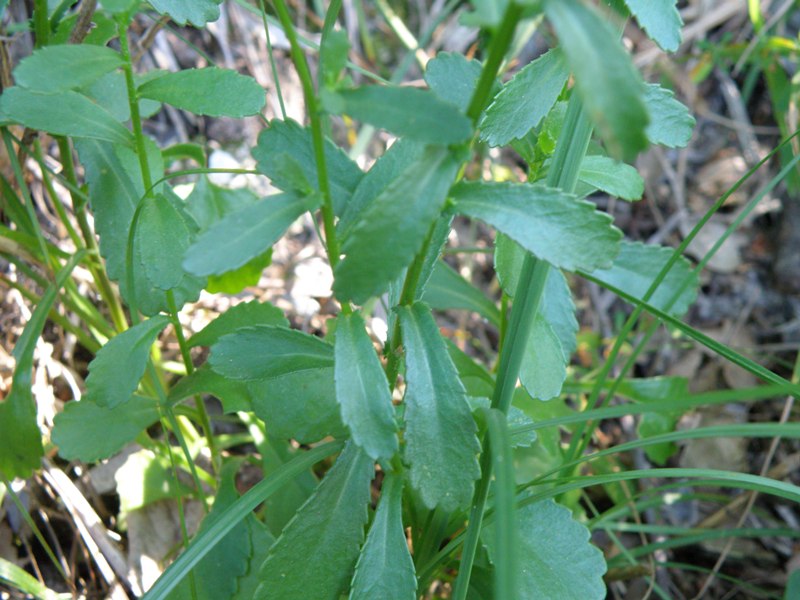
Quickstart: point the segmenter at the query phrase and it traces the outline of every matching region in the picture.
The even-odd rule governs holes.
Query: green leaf
[[[204,556],[192,570],[190,576],[184,579],[168,596],[169,600],[217,600],[221,598],[231,598],[238,587],[238,579],[247,572],[250,554],[255,550],[251,545],[249,525],[245,519],[235,526]],[[220,482],[212,509],[201,524],[198,534],[209,529],[239,497],[235,487],[235,479],[241,460],[230,460],[223,465],[220,475]],[[254,516],[250,515],[246,518],[251,521]]]
[[[428,91],[407,87],[384,86],[372,85],[335,92],[323,92],[322,97],[325,109],[334,114],[346,114],[357,120],[386,130],[398,136],[406,136],[423,142],[442,145],[462,143],[472,136],[472,126],[470,120],[462,114],[451,104],[444,102]]]
[[[336,397],[341,409],[342,419],[349,429],[353,439],[373,460],[390,459],[398,449],[394,411],[388,383],[374,347],[366,331],[362,317],[356,313],[351,315],[340,315],[337,321],[334,349]]]
[[[589,116],[612,156],[625,160],[631,159],[648,145],[645,131],[649,118],[642,97],[644,89],[641,79],[611,26],[593,10],[578,0],[547,0],[544,5],[546,15],[552,23],[561,42],[561,47],[575,76],[577,91]]]
[[[475,182],[458,184],[452,191],[456,211],[471,217],[481,219],[507,235],[537,257],[555,266],[569,270],[602,268],[610,265],[618,250],[622,233],[613,226],[611,217],[595,210],[594,205],[557,190],[539,185],[502,183]]]
[[[585,156],[582,162],[578,176],[579,180],[605,192],[612,196],[631,201],[640,200],[644,191],[644,181],[635,168],[629,165],[601,155]]]
[[[252,259],[242,266],[237,269],[225,273],[221,275],[213,275],[208,277],[208,282],[206,286],[207,291],[212,294],[217,293],[222,293],[232,295],[237,295],[248,287],[257,286],[261,278],[264,269],[270,265],[272,261],[272,247],[262,254]]]
[[[560,50],[552,49],[520,70],[503,88],[493,101],[480,124],[481,138],[491,146],[502,146],[522,137],[541,122],[556,102],[569,76],[569,71]]]
[[[677,51],[681,43],[681,31],[683,23],[677,8],[677,0],[625,0],[625,3],[640,25],[647,33],[663,50],[672,52]]]
[[[186,209],[198,225],[201,231],[205,231],[228,215],[256,203],[260,200],[258,196],[247,188],[230,189],[213,184],[206,176],[200,176],[191,193],[186,199]],[[200,164],[206,164],[204,159]]]
[[[56,415],[52,432],[52,441],[59,449],[59,455],[66,460],[80,460],[88,463],[111,457],[132,441],[145,429],[159,420],[158,401],[148,398],[134,395],[128,401],[114,407],[100,406],[93,402],[84,400],[68,402],[62,412]]]
[[[12,387],[6,398],[0,404],[0,439],[4,440],[0,446],[0,475],[10,480],[16,478],[27,479],[33,471],[39,468],[43,450],[40,431],[37,422],[37,405],[32,394],[32,382],[33,356],[37,341],[43,331],[49,312],[53,306],[59,291],[65,284],[73,269],[84,257],[84,252],[77,252],[57,274],[55,280],[42,295],[23,331],[12,350],[12,355],[16,362],[12,378]]]
[[[367,206],[343,243],[342,249],[346,256],[337,266],[334,272],[335,278],[333,289],[340,300],[351,300],[360,304],[372,296],[382,293],[413,259],[422,246],[433,221],[440,215],[450,187],[460,164],[447,149],[430,147],[426,150]]]
[[[417,584],[413,560],[410,555],[402,520],[402,501],[403,481],[402,476],[389,472],[384,479],[376,513],[357,563],[350,593],[349,600],[413,600],[417,598],[416,590]]]
[[[411,484],[419,493],[425,505],[430,509],[440,506],[447,512],[468,506],[472,497],[475,479],[481,474],[476,457],[480,447],[476,434],[476,428],[465,393],[430,310],[423,304],[418,302],[411,307],[400,307],[399,312],[404,346],[406,354],[405,433],[405,459],[410,465],[409,473]]]
[[[787,584],[783,598],[785,600],[791,600],[794,598],[800,597],[800,569],[795,568],[789,575]]]
[[[269,550],[275,539],[266,526],[253,515],[249,515],[243,520],[248,530],[252,552],[249,560],[247,572],[237,580],[236,591],[230,600],[252,600],[255,596],[256,589],[260,583],[260,567],[267,558]]]
[[[509,443],[512,448],[527,448],[532,446],[536,441],[538,437],[537,432],[531,429],[534,422],[526,413],[519,408],[512,405],[509,409],[506,419],[508,428],[512,430],[509,434]],[[498,409],[491,409],[491,400],[487,397],[470,397],[469,400],[473,416],[481,427],[486,421],[486,411]],[[526,428],[519,431],[512,431],[520,426]]]
[[[460,53],[446,52],[439,52],[434,59],[429,61],[426,67],[424,78],[433,93],[442,100],[458,107],[461,112],[465,113],[468,107],[481,73],[481,63],[476,60],[469,60]]]
[[[126,145],[131,145],[133,141],[132,133],[104,109],[82,94],[72,91],[65,91],[53,94],[36,92],[15,86],[4,91],[0,99],[0,113],[5,118],[30,128],[47,132],[56,135],[103,140]]]
[[[166,103],[195,114],[219,117],[224,116],[238,118],[258,114],[264,106],[266,101],[264,89],[251,77],[242,75],[232,70],[213,67],[198,69],[189,69],[168,73],[139,85],[138,96]]]
[[[370,482],[373,476],[373,463],[358,447],[350,443],[345,448],[316,491],[300,509],[294,519],[289,523],[273,546],[261,570],[262,583],[256,593],[256,598],[279,598],[283,600],[336,600],[346,590],[364,538],[364,526],[367,520],[367,509],[370,499]]]
[[[174,470],[169,458],[163,454],[157,455],[149,450],[143,449],[128,456],[125,462],[115,473],[116,486],[120,499],[120,512],[124,514],[161,500],[173,498],[182,498],[192,493],[190,489],[176,478]]]
[[[312,209],[309,199],[287,194],[279,194],[268,197],[257,203],[230,214],[200,235],[188,250],[183,261],[183,268],[198,276],[217,275],[239,268],[260,255],[277,241],[294,221],[306,211]]]
[[[149,2],[155,10],[162,14],[167,14],[176,22],[181,25],[185,25],[188,22],[197,27],[203,27],[206,23],[216,21],[220,15],[219,5],[223,0],[149,0]]]
[[[337,233],[341,239],[345,239],[351,231],[353,226],[361,219],[364,211],[386,188],[417,160],[421,153],[425,151],[425,146],[419,142],[407,139],[400,139],[395,142],[375,163],[361,179],[344,208],[341,218],[337,224]]]
[[[327,35],[323,37],[319,55],[320,57],[320,69],[322,86],[330,88],[335,88],[340,78],[341,73],[346,67],[348,58],[348,54],[350,47],[347,31],[341,29],[339,30],[331,30]]]
[[[208,364],[204,364],[189,375],[182,378],[170,388],[168,398],[171,403],[176,403],[186,398],[199,394],[207,393],[219,399],[224,413],[228,414],[240,411],[252,411],[252,396],[246,382],[230,379],[213,371]]]
[[[113,14],[125,13],[131,10],[139,4],[139,0],[103,0],[102,7]]]
[[[89,375],[86,380],[86,390],[82,402],[94,402],[99,406],[112,408],[129,400],[135,391],[144,373],[150,354],[150,348],[161,331],[170,322],[166,316],[156,316],[134,326],[112,338],[103,346],[89,365]]]
[[[281,161],[276,159],[281,155],[289,156],[300,165],[306,179],[319,192],[318,175],[311,132],[291,120],[272,120],[269,128],[262,131],[259,136],[257,146],[253,148],[252,155],[257,161],[258,170],[271,179],[273,185],[287,192],[292,191],[294,182],[281,168]],[[341,215],[363,175],[359,167],[337,146],[326,137],[323,144],[331,195],[335,214]]]
[[[59,594],[49,588],[35,577],[29,573],[23,568],[4,558],[0,557],[0,582],[2,582],[13,590],[20,592],[26,597],[34,598],[37,600],[65,600],[72,596],[67,593]],[[0,1],[0,17],[2,17],[5,6]]]
[[[53,93],[82,87],[91,84],[107,73],[121,66],[124,62],[119,53],[109,48],[84,44],[72,44],[68,45],[50,45],[36,50],[29,56],[22,60],[13,72],[15,82],[18,86],[35,91]]]
[[[592,274],[601,284],[606,283],[634,297],[642,299],[657,275],[670,259],[673,253],[671,248],[634,242],[623,241],[620,252],[610,269],[596,270]],[[693,271],[688,260],[681,257],[675,264],[649,300],[649,304],[674,316],[680,316],[686,313],[696,298],[699,283],[697,273]],[[682,290],[677,297],[675,292]]]
[[[673,148],[686,146],[691,138],[695,124],[695,120],[689,113],[688,108],[676,99],[673,92],[656,84],[646,84],[644,100],[650,117],[650,122],[647,127],[646,133],[650,143]]]
[[[421,299],[434,309],[444,310],[449,309],[462,309],[475,312],[483,316],[491,323],[499,328],[500,323],[500,314],[495,304],[490,300],[479,290],[461,276],[443,261],[437,261]]]
[[[92,83],[77,90],[98,105],[103,108],[118,121],[123,123],[130,120],[130,107],[125,76],[121,71],[113,71],[104,75]],[[162,104],[148,99],[139,99],[139,105],[140,117],[145,118],[151,116],[160,110]],[[112,26],[114,30],[114,37],[116,37],[116,25],[112,20]]]
[[[475,401],[479,401],[482,397],[488,402],[488,398],[492,395],[495,384],[495,380],[486,368],[457,347],[451,340],[446,340],[446,344],[448,353],[456,368],[460,379],[467,393],[471,397],[470,402],[472,405]],[[489,407],[490,403],[484,406]]]
[[[288,373],[333,366],[333,347],[322,339],[293,329],[271,325],[257,325],[236,330],[234,333],[221,336],[212,347],[208,362],[216,372],[234,379],[245,380],[265,379],[282,375]]]
[[[590,533],[586,527],[574,520],[570,511],[552,500],[546,500],[520,507],[517,511],[517,520],[520,544],[518,600],[565,599],[600,600],[606,597],[606,590],[602,577],[606,570],[606,564],[601,551],[590,544]],[[482,538],[487,546],[493,563],[500,557],[495,540],[495,525],[491,524],[484,528]]]
[[[463,15],[460,20],[463,25],[468,27],[489,28],[495,27],[499,24],[508,4],[508,0],[472,0],[474,10]]]
[[[242,328],[260,325],[270,325],[288,327],[289,323],[281,310],[268,302],[249,301],[241,303],[229,308],[200,331],[189,338],[188,343],[190,347],[203,346],[211,346],[217,342],[221,336],[232,333]]]
[[[138,221],[137,232],[145,242],[140,245],[140,254],[141,266],[148,281],[155,287],[162,290],[169,290],[178,286],[185,275],[180,263],[190,244],[190,232],[184,220],[169,200],[162,195],[149,195],[144,199]]]
[[[542,400],[549,400],[560,395],[561,389],[566,377],[566,365],[569,359],[565,355],[559,338],[543,314],[537,313],[534,319],[519,377],[527,392],[534,398]]]
[[[248,382],[247,387],[252,398],[253,412],[267,424],[272,436],[278,439],[293,439],[300,443],[313,443],[329,436],[340,438],[347,437],[347,430],[341,421],[339,404],[336,399],[334,368],[331,366],[290,372],[267,379]]]

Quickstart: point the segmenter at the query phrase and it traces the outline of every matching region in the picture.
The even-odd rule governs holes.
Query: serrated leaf
[[[265,90],[251,77],[242,75],[232,70],[214,67],[208,67],[200,69],[189,69],[168,73],[139,85],[138,92],[139,96],[168,104],[195,114],[219,117],[224,116],[238,118],[258,114],[266,103]]]
[[[184,275],[181,266],[182,258],[190,244],[190,232],[185,222],[174,206],[162,195],[148,195],[143,202],[137,225],[137,233],[145,241],[140,246],[140,266],[149,282],[155,287],[165,291],[177,287]]]
[[[480,446],[464,388],[453,365],[432,315],[426,305],[418,302],[411,307],[401,307],[399,311],[403,343],[406,355],[405,430],[405,459],[410,464],[409,473],[411,484],[419,493],[425,505],[432,509],[440,505],[447,512],[468,506],[472,496],[475,479],[481,474],[476,457]]]
[[[656,276],[669,260],[673,253],[671,248],[653,245],[647,245],[637,242],[623,241],[618,255],[610,269],[597,270],[591,273],[601,284],[605,283],[639,299],[643,298]],[[652,305],[676,317],[683,316],[695,299],[699,283],[697,276],[688,260],[681,257],[672,268],[648,302]],[[678,289],[682,289],[680,296],[675,297]]]
[[[91,84],[107,73],[121,66],[124,61],[119,53],[109,48],[84,44],[68,44],[63,45],[50,45],[36,50],[29,56],[22,60],[13,72],[15,82],[18,86],[35,91],[50,93],[79,88]]]
[[[190,576],[183,578],[167,597],[170,600],[217,600],[221,598],[231,598],[238,587],[238,578],[247,573],[249,557],[255,549],[251,546],[250,530],[247,523],[244,519],[223,536],[192,570]],[[229,460],[223,467],[220,474],[220,481],[212,508],[201,524],[198,534],[206,530],[216,521],[224,517],[225,510],[233,504],[239,497],[235,487],[235,480],[240,460]],[[253,515],[248,515],[247,519],[253,519]]]
[[[150,353],[150,348],[161,331],[170,322],[166,316],[155,316],[132,327],[109,340],[99,351],[89,365],[89,375],[86,380],[86,390],[82,402],[94,402],[99,406],[112,408],[129,400],[135,391],[144,373]]]
[[[490,300],[483,293],[462,277],[443,261],[437,261],[428,281],[421,299],[432,308],[441,310],[454,309],[462,309],[475,312],[483,316],[491,323],[498,327],[500,323],[500,314],[495,304]]]
[[[346,255],[334,271],[335,280],[333,288],[338,298],[361,304],[370,297],[383,292],[411,261],[421,247],[432,223],[440,214],[459,166],[458,162],[447,149],[431,147],[427,149],[367,206],[343,243],[342,250]]]
[[[150,3],[156,11],[162,14],[167,14],[176,22],[181,25],[185,25],[188,22],[197,27],[201,27],[207,23],[216,21],[220,15],[219,5],[223,0],[150,0]]]
[[[542,313],[536,313],[526,348],[525,357],[521,366],[519,378],[528,393],[534,398],[542,400],[549,400],[560,395],[562,386],[566,378],[566,365],[569,359],[564,354],[560,339]]]
[[[518,600],[567,599],[600,600],[606,597],[606,589],[602,577],[606,570],[606,564],[601,551],[590,544],[590,533],[586,527],[574,520],[570,511],[551,499],[519,507],[517,511],[517,519],[520,543]],[[494,539],[494,525],[490,524],[485,527],[481,537],[488,548],[492,560],[497,560],[497,549]]]
[[[544,5],[546,15],[553,25],[562,43],[561,47],[575,76],[577,91],[589,116],[612,156],[625,160],[631,159],[648,145],[645,131],[649,118],[642,97],[644,90],[642,80],[611,26],[593,10],[578,0],[547,0]]]
[[[534,184],[521,184],[475,182],[458,184],[451,190],[457,212],[483,220],[514,240],[537,257],[555,266],[569,270],[602,268],[610,265],[618,250],[622,233],[613,226],[611,217],[595,210],[594,204],[578,200],[573,196],[554,189]]]
[[[430,60],[426,67],[424,78],[433,93],[442,100],[458,107],[462,112],[466,112],[481,73],[481,63],[476,60],[469,60],[460,53],[446,52],[439,52],[434,59]]]
[[[183,268],[197,276],[218,275],[239,268],[261,254],[275,243],[295,220],[306,211],[313,208],[309,200],[289,194],[279,194],[268,197],[257,203],[230,214],[201,234],[188,250],[183,261]]]
[[[232,333],[239,329],[259,325],[270,325],[288,327],[289,323],[282,310],[267,302],[250,301],[241,303],[229,308],[201,330],[189,338],[188,343],[190,347],[203,346],[212,346],[221,336]]]
[[[260,567],[267,558],[269,550],[276,540],[266,526],[253,515],[248,515],[244,521],[249,533],[252,553],[249,559],[247,572],[238,578],[236,592],[230,600],[251,600],[255,597],[255,593],[260,581],[259,575]]]
[[[357,562],[349,596],[350,600],[413,600],[417,598],[416,590],[417,586],[414,564],[409,551],[402,520],[402,501],[403,479],[395,473],[388,473],[383,482],[380,498],[375,516]]]
[[[340,315],[337,321],[334,349],[336,397],[341,409],[342,420],[351,432],[353,441],[375,460],[392,458],[398,448],[394,410],[387,379],[361,316],[356,313],[351,315]]]
[[[273,546],[261,570],[262,583],[256,593],[256,598],[280,598],[284,600],[336,600],[346,590],[364,538],[364,526],[367,520],[367,507],[370,500],[370,482],[373,476],[373,463],[356,445],[349,443],[310,499],[302,506],[293,520],[289,523]]]
[[[677,0],[625,0],[625,3],[640,25],[647,33],[663,50],[673,52],[677,50],[681,43],[681,31],[683,23],[677,8]]]
[[[481,138],[491,146],[502,146],[522,137],[541,122],[556,102],[569,76],[569,71],[560,50],[552,49],[520,70],[503,88],[495,97],[480,124]]]
[[[313,443],[329,436],[340,438],[346,437],[347,431],[340,418],[340,409],[336,399],[334,372],[334,367],[330,366],[289,372],[267,379],[248,382],[247,387],[252,398],[253,412],[267,424],[272,437],[279,439],[293,439],[300,443]]]
[[[262,131],[259,135],[257,146],[252,149],[252,155],[256,159],[258,170],[271,179],[274,186],[285,191],[292,191],[294,183],[283,173],[276,158],[282,154],[290,156],[300,165],[308,182],[319,192],[318,176],[311,132],[291,120],[272,120],[269,128]],[[341,215],[364,173],[339,147],[325,137],[324,148],[330,190],[335,214]]]
[[[363,211],[396,179],[417,160],[419,156],[426,148],[422,143],[407,139],[399,139],[375,162],[368,172],[364,174],[344,208],[341,218],[337,224],[337,233],[342,240],[347,237],[355,224],[362,218]]]
[[[52,441],[58,447],[60,456],[67,460],[80,460],[88,463],[111,457],[136,438],[141,432],[159,419],[158,402],[153,399],[134,395],[126,402],[112,408],[100,406],[93,402],[84,400],[68,402],[61,413],[56,415],[52,432]]]
[[[221,336],[212,347],[208,362],[216,372],[234,379],[245,380],[265,379],[295,372],[333,366],[333,346],[317,337],[292,329],[270,325],[256,325],[239,329],[233,333]]]
[[[32,393],[32,375],[34,350],[59,291],[63,287],[74,268],[84,256],[83,252],[77,252],[58,273],[53,283],[45,290],[15,345],[12,354],[16,362],[12,378],[12,387],[6,398],[0,402],[0,439],[4,440],[0,446],[0,473],[4,478],[11,479],[18,478],[27,479],[35,469],[39,468],[43,450],[40,432],[37,421],[37,405]]]
[[[168,398],[171,403],[176,403],[186,398],[199,394],[209,394],[217,398],[222,404],[223,413],[228,414],[240,411],[252,411],[252,395],[246,382],[231,379],[223,376],[212,370],[208,364],[204,364],[189,375],[182,378],[170,388]]]
[[[32,91],[16,86],[4,91],[0,99],[0,112],[5,118],[30,128],[48,132],[55,135],[61,135],[79,138],[90,138],[128,145],[133,143],[133,135],[108,112],[85,96],[77,92],[67,91],[52,94]]]
[[[326,110],[334,114],[346,114],[357,120],[386,130],[398,136],[404,136],[427,143],[443,145],[465,142],[472,136],[472,126],[470,120],[462,114],[451,104],[444,102],[428,91],[407,87],[385,86],[373,85],[335,92],[323,92],[322,97]]]
[[[695,124],[695,120],[689,113],[688,108],[676,99],[673,92],[664,88],[657,84],[646,84],[644,99],[650,117],[650,121],[645,132],[651,144],[659,144],[670,148],[685,147],[691,138]]]
[[[579,180],[611,195],[629,201],[640,200],[644,191],[644,181],[635,168],[629,165],[601,155],[584,156],[578,176]]]

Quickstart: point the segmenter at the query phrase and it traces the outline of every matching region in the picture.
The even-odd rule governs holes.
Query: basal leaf
[[[379,598],[383,600],[413,600],[417,598],[416,590],[417,584],[413,562],[410,555],[402,520],[402,502],[403,478],[395,473],[388,473],[383,482],[380,499],[376,513],[357,563],[350,593],[349,600],[370,600]]]
[[[481,138],[491,146],[503,146],[514,140],[522,137],[541,122],[556,102],[569,76],[569,71],[560,50],[552,49],[520,70],[503,88],[495,97],[480,124]]]
[[[142,237],[143,241],[140,246],[140,266],[149,282],[155,287],[165,291],[177,287],[185,275],[181,266],[182,258],[190,245],[191,235],[185,221],[168,199],[162,195],[149,195],[143,201],[143,205],[139,216],[137,233]]]
[[[612,225],[610,216],[595,210],[595,206],[557,190],[534,184],[520,184],[477,182],[457,184],[452,191],[456,211],[471,217],[483,220],[514,240],[537,257],[554,265],[568,270],[601,268],[610,265],[618,250],[622,233]]]
[[[228,377],[243,380],[265,379],[289,373],[333,366],[333,347],[322,339],[293,329],[271,325],[254,325],[220,337],[212,347],[209,363],[215,371]]]
[[[0,404],[0,437],[3,441],[0,445],[0,475],[10,480],[16,478],[27,479],[35,469],[39,468],[43,450],[40,432],[37,421],[37,405],[32,393],[32,375],[34,350],[59,291],[65,284],[73,269],[84,256],[83,252],[77,252],[57,274],[54,282],[46,289],[14,347],[12,354],[16,362],[12,379],[12,387],[6,398]]]
[[[119,144],[130,145],[134,142],[130,131],[105,110],[80,93],[72,91],[64,91],[57,93],[41,93],[16,86],[5,90],[0,98],[0,112],[5,118],[30,128],[48,132],[52,134],[81,138],[89,138],[108,141]]]
[[[625,0],[625,3],[640,25],[647,33],[663,50],[674,52],[679,48],[681,41],[681,30],[683,23],[677,8],[677,0]]]
[[[220,15],[219,5],[223,0],[151,0],[150,3],[156,11],[162,14],[167,14],[176,22],[181,25],[185,25],[188,22],[197,27],[201,27],[207,23],[216,21]]]
[[[601,551],[590,544],[590,533],[586,527],[574,520],[570,511],[552,500],[546,500],[537,503],[520,506],[517,511],[517,517],[520,546],[518,563],[520,570],[519,576],[518,600],[562,599],[600,600],[606,597],[606,590],[602,577],[606,570],[606,564]],[[495,540],[494,525],[488,525],[481,536],[493,561],[498,557]]]
[[[166,316],[156,316],[134,326],[112,338],[103,346],[89,365],[89,375],[86,380],[86,390],[82,402],[95,402],[98,406],[112,408],[129,400],[135,391],[144,373],[150,353],[150,348],[161,331],[170,322]]]
[[[50,45],[36,50],[29,56],[22,60],[14,70],[14,80],[18,86],[35,91],[53,93],[82,87],[90,84],[109,72],[121,66],[123,62],[120,54],[110,48],[85,44],[68,44],[63,45]]]
[[[249,301],[241,303],[229,308],[200,331],[189,338],[188,342],[190,347],[203,346],[212,346],[221,336],[232,333],[239,329],[259,325],[270,325],[288,327],[289,323],[281,310],[268,302]]]
[[[576,80],[576,89],[589,116],[612,156],[625,160],[631,159],[648,145],[645,131],[648,121],[648,114],[642,98],[644,87],[639,75],[610,25],[593,10],[578,0],[547,0],[544,5],[546,15],[553,25],[561,42],[561,46]]]
[[[398,136],[404,136],[427,143],[444,145],[464,142],[472,136],[472,123],[451,104],[444,102],[428,91],[407,87],[370,85],[349,90],[323,93],[322,98],[326,109],[333,114],[346,114],[360,121],[386,130]]]
[[[500,326],[500,314],[495,304],[485,296],[482,292],[467,281],[443,261],[437,261],[421,299],[432,308],[441,310],[452,309],[462,309],[476,312],[484,317],[495,326]]]
[[[566,367],[569,357],[565,356],[560,340],[543,314],[537,313],[534,319],[519,377],[527,392],[534,398],[542,400],[549,400],[560,395],[563,383],[566,378]]]
[[[644,181],[635,168],[629,165],[601,155],[594,155],[583,158],[579,173],[579,180],[607,193],[624,200],[633,201],[641,199],[644,189]]]
[[[367,509],[370,499],[370,482],[373,476],[373,462],[355,444],[349,443],[311,497],[300,509],[295,517],[286,527],[273,546],[261,570],[262,582],[256,593],[256,599],[279,598],[283,600],[336,600],[347,589],[364,535],[364,526],[367,520]]]
[[[251,77],[242,75],[232,70],[214,67],[208,67],[200,69],[190,69],[166,73],[139,86],[138,92],[141,97],[163,102],[199,115],[236,117],[235,118],[258,114],[264,106],[266,101],[264,89]]]
[[[688,108],[676,99],[673,92],[656,84],[646,84],[644,100],[650,117],[650,122],[647,127],[646,132],[648,138],[651,143],[673,148],[686,146],[691,138],[695,124],[695,120],[689,113]]]
[[[392,458],[398,448],[394,411],[388,382],[373,345],[366,331],[363,319],[356,313],[351,315],[340,315],[337,321],[334,349],[336,396],[341,409],[342,420],[349,428],[353,441],[375,460]]]
[[[318,191],[318,175],[311,133],[308,129],[291,120],[282,121],[277,119],[270,122],[269,128],[262,131],[259,136],[257,146],[253,148],[252,155],[257,161],[258,170],[271,179],[274,186],[288,192],[293,190],[293,181],[284,173],[279,160],[275,160],[281,155],[291,156],[301,167],[306,179]],[[363,174],[359,167],[338,147],[326,137],[324,147],[329,185],[335,213],[341,215]]]
[[[80,460],[88,463],[111,457],[136,438],[141,432],[159,419],[158,401],[152,399],[134,395],[128,401],[113,407],[101,406],[93,402],[84,400],[68,402],[61,413],[56,415],[52,432],[52,441],[59,449],[59,455],[66,460]]]
[[[340,418],[340,409],[336,399],[334,368],[330,366],[285,373],[268,379],[246,382],[252,399],[253,412],[267,424],[272,437],[278,439],[293,439],[300,443],[314,443],[328,436],[343,438],[347,436],[347,431]]]
[[[433,221],[440,215],[460,163],[446,149],[432,147],[427,149],[367,206],[343,243],[342,249],[346,256],[335,268],[334,290],[338,298],[362,303],[370,297],[382,293],[411,261],[421,247]]]
[[[634,242],[623,241],[619,254],[610,269],[597,270],[591,273],[601,284],[605,283],[641,299],[647,291],[657,275],[670,259],[673,253],[671,248]],[[670,271],[648,302],[659,309],[677,317],[685,314],[696,298],[699,282],[687,259],[681,257]],[[677,297],[676,293],[679,289],[683,289]]]
[[[183,268],[197,276],[218,275],[239,268],[264,252],[274,244],[294,221],[306,211],[313,208],[309,199],[287,194],[279,194],[268,197],[257,203],[230,214],[201,234],[188,250],[183,261]]]
[[[468,107],[481,73],[481,63],[476,60],[469,60],[460,53],[446,52],[439,52],[436,57],[428,62],[425,72],[425,81],[436,96],[444,101],[457,106],[464,114]]]
[[[423,303],[416,303],[411,307],[400,307],[399,312],[406,358],[405,429],[405,459],[410,465],[409,473],[411,484],[419,493],[425,505],[430,509],[440,505],[446,512],[468,506],[472,497],[474,480],[481,474],[476,458],[479,447],[475,425],[464,390],[430,310]]]

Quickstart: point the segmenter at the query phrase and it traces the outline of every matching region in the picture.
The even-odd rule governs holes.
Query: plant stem
[[[545,284],[551,268],[549,263],[538,260],[528,253],[525,258],[516,290],[506,337],[501,352],[496,383],[491,405],[506,414],[511,403],[534,320],[539,310]],[[593,128],[583,112],[581,101],[574,93],[570,100],[565,120],[546,183],[567,192],[574,190],[581,162],[586,152]],[[481,466],[481,478],[476,488],[464,543],[460,565],[453,596],[454,600],[465,600],[468,589],[470,576],[478,546],[481,527],[492,477],[492,463],[488,436],[484,436],[482,445]]]
[[[320,104],[315,92],[312,77],[304,54],[300,45],[285,2],[284,0],[274,0],[274,4],[283,28],[290,44],[292,59],[300,79],[309,116],[318,178],[318,185],[323,198],[323,203],[321,209],[326,246],[330,265],[333,270],[339,262],[340,252],[335,227],[335,217],[326,164],[323,127]],[[349,314],[353,311],[346,301],[342,306],[342,313]],[[335,7],[341,7],[341,2],[334,2]]]

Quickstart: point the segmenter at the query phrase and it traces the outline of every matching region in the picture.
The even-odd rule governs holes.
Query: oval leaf
[[[190,232],[185,222],[173,204],[162,195],[148,195],[143,201],[143,205],[138,219],[136,235],[140,236],[139,253],[142,268],[147,279],[155,287],[162,290],[169,290],[178,286],[185,275],[181,265],[182,259],[190,244]]]
[[[629,165],[601,155],[585,156],[582,162],[578,176],[579,180],[613,196],[630,201],[640,200],[644,192],[644,181],[635,168]]]
[[[686,146],[691,138],[695,124],[695,120],[689,113],[688,108],[676,99],[673,92],[664,88],[657,84],[646,84],[645,89],[645,101],[650,117],[650,122],[647,127],[646,133],[651,143],[673,148]]]
[[[51,45],[35,50],[32,55],[22,60],[14,70],[14,79],[17,85],[31,90],[45,92],[55,92],[78,88],[91,84],[123,64],[122,56],[111,48],[87,44],[70,44],[68,45]]]

